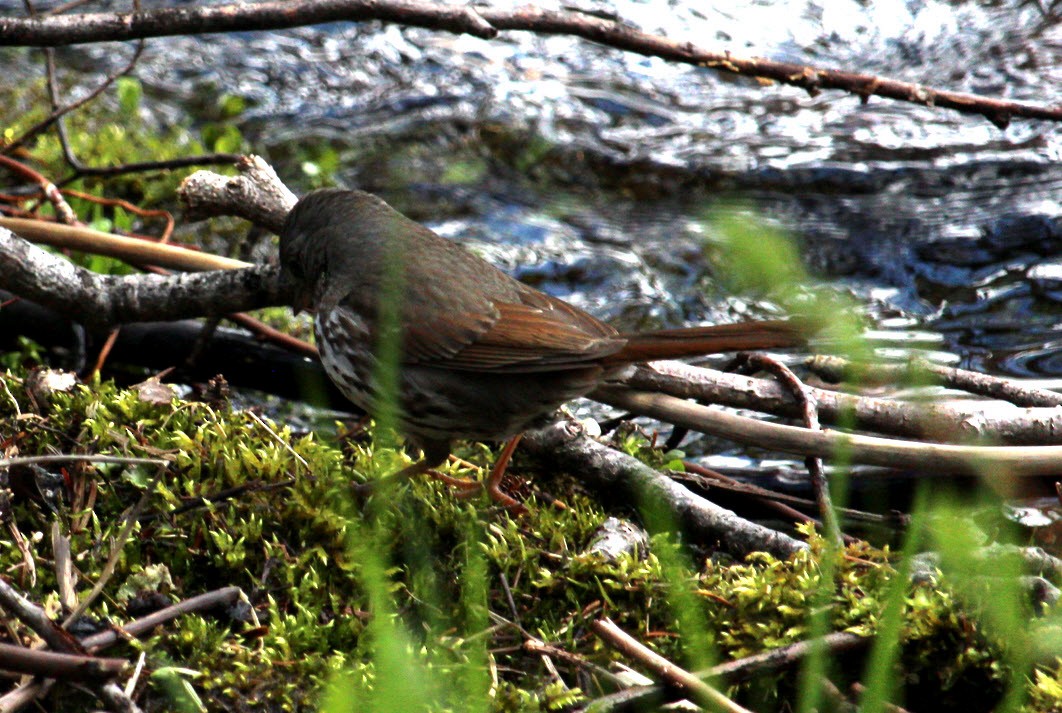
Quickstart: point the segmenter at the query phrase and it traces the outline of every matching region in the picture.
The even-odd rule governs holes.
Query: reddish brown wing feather
[[[620,350],[626,340],[616,339],[616,330],[575,307],[530,288],[523,287],[517,296],[521,303],[494,301],[492,305],[498,316],[488,328],[456,353],[443,359],[421,360],[416,358],[416,352],[407,348],[406,361],[460,370],[485,370],[507,372],[549,371],[577,367]]]

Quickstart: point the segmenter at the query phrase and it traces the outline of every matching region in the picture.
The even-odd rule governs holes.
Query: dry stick
[[[836,382],[844,381],[848,375],[854,372],[873,379],[888,379],[899,383],[921,373],[927,373],[939,378],[944,385],[984,396],[1009,402],[1021,407],[1053,407],[1062,406],[1062,394],[1050,390],[1024,386],[1012,380],[999,378],[973,371],[933,364],[921,359],[905,365],[867,364],[856,364],[845,358],[833,356],[813,356],[805,362],[810,370],[826,379]]]
[[[76,581],[73,571],[71,552],[70,539],[61,533],[60,521],[56,520],[52,522],[51,535],[53,557],[60,603],[66,612],[77,606]]]
[[[199,171],[184,179],[178,189],[178,195],[185,208],[185,219],[192,221],[224,215],[237,216],[277,234],[281,232],[288,213],[297,201],[296,197],[279,178],[272,166],[259,156],[243,156],[237,164],[238,176],[225,176],[209,171]]]
[[[814,397],[792,370],[777,360],[765,354],[744,354],[744,358],[747,362],[772,374],[789,390],[800,405],[805,428],[812,431],[820,431],[820,426]],[[819,512],[828,538],[838,545],[843,547],[843,541],[820,457],[809,455],[804,460],[809,472]]]
[[[607,497],[625,497],[629,501],[656,503],[672,512],[678,524],[694,538],[720,548],[739,558],[743,558],[752,552],[768,552],[782,560],[808,548],[807,544],[759,524],[748,521],[700,496],[633,457],[612,448],[588,436],[578,424],[570,421],[561,421],[544,428],[526,433],[523,442],[524,452],[530,456],[548,460],[550,471],[563,470],[578,474],[581,482]]]
[[[863,100],[877,96],[984,116],[1002,129],[1015,117],[1062,121],[1062,107],[1047,107],[931,88],[872,75],[820,69],[806,65],[735,56],[728,52],[713,52],[682,42],[644,32],[625,24],[584,14],[527,7],[510,10],[399,0],[288,0],[258,3],[170,8],[128,13],[89,13],[77,15],[24,18],[0,18],[0,45],[51,47],[93,42],[124,41],[149,37],[277,29],[340,21],[378,20],[466,34],[490,40],[501,30],[529,31],[541,34],[577,36],[608,47],[733,74],[774,81],[804,89],[813,95],[824,89],[838,89],[857,95]]]
[[[53,652],[0,643],[0,669],[15,672],[55,679],[78,681],[96,681],[110,679],[129,671],[130,665],[127,660],[118,658],[100,658],[92,656]]]
[[[547,644],[532,637],[525,640],[523,649],[531,653],[557,658],[569,664],[591,672],[603,678],[616,685],[620,683],[621,679],[613,673],[575,653],[560,648],[556,646]]]
[[[0,288],[62,313],[70,319],[100,329],[127,322],[172,320],[215,315],[285,303],[287,299],[278,279],[276,266],[259,265],[245,269],[185,273],[164,277],[153,275],[101,275],[78,267],[22,239],[0,226]]]
[[[1051,407],[1031,407],[1019,410],[997,402],[979,404],[917,403],[854,395],[805,385],[816,398],[820,420],[834,424],[849,418],[856,428],[894,436],[921,438],[950,435],[964,440],[985,439],[1033,445],[1057,443],[1062,427],[1062,410]],[[739,408],[748,408],[781,416],[799,416],[798,409],[784,389],[774,381],[752,378],[674,361],[657,361],[637,368],[624,379],[623,383],[639,390],[659,392],[682,398],[693,398],[703,402]],[[982,374],[988,380],[1012,382]]]
[[[158,626],[183,614],[207,610],[223,604],[230,604],[244,594],[239,587],[231,586],[200,595],[163,609],[130,623],[120,630],[110,630],[84,638],[80,642],[81,646],[93,653],[97,652],[110,646],[126,636],[138,636],[148,632]],[[44,694],[55,683],[51,679],[43,681],[32,681],[0,697],[0,713],[18,710],[37,697]]]
[[[727,713],[752,713],[747,709],[737,704],[689,672],[649,649],[627,634],[608,618],[604,618],[591,623],[591,627],[608,645],[627,656],[638,661],[675,685],[682,688],[697,699]]]
[[[139,465],[144,464],[162,466],[170,465],[170,461],[164,459],[90,454],[54,454],[56,455],[23,456],[0,459],[0,468],[21,465],[44,464],[75,462],[82,462],[127,465]]]
[[[0,607],[9,614],[16,617],[41,637],[47,645],[59,652],[66,653],[83,654],[84,650],[77,640],[52,620],[45,611],[29,600],[7,583],[4,579],[0,577]]]
[[[818,649],[834,654],[846,653],[866,648],[873,639],[846,632],[834,632],[817,639],[802,641],[717,665],[703,672],[697,672],[697,676],[704,678],[722,678],[729,684],[740,682],[766,672],[772,672],[797,664]]]
[[[817,505],[814,501],[799,496],[774,491],[749,483],[739,481],[726,475],[692,462],[684,461],[685,472],[672,471],[670,475],[673,479],[681,481],[688,480],[706,489],[716,489],[750,496],[761,500],[764,505],[772,504],[781,506],[777,512],[798,522],[814,522],[818,524],[817,520],[792,507],[784,506],[785,502],[812,508]],[[836,512],[854,521],[905,526],[907,521],[902,517],[898,519],[896,515],[886,515],[849,508],[835,508]],[[859,539],[852,538],[853,543]]]
[[[670,472],[670,478],[680,482],[688,480],[707,490],[714,489],[743,495],[753,499],[766,508],[796,523],[812,523],[820,527],[822,522],[785,503],[792,503],[812,508],[817,507],[815,502],[801,497],[773,491],[748,483],[744,483],[723,474],[689,461],[683,461],[685,472]],[[896,519],[874,513],[835,507],[834,512],[849,519],[863,522],[899,524]],[[859,538],[841,532],[842,541],[845,545],[860,542]]]
[[[31,589],[35,585],[37,580],[36,571],[36,566],[33,554],[25,538],[20,531],[14,517],[10,518],[6,524],[11,535],[12,540],[22,556],[23,564],[23,573],[19,580],[19,585],[25,585],[26,573],[28,572]]]
[[[0,697],[0,713],[15,713],[37,699],[46,696],[55,683],[55,679],[35,679],[19,686]]]
[[[80,250],[122,259],[129,262],[136,262],[189,271],[228,270],[251,267],[250,263],[163,243],[108,233],[81,226],[72,226],[22,218],[0,217],[0,228],[5,228],[25,238],[54,247]]]
[[[59,46],[106,41],[123,41],[150,37],[279,29],[343,21],[382,20],[471,34],[486,39],[496,37],[497,31],[471,8],[401,0],[389,2],[370,0],[305,0],[290,2],[263,2],[248,13],[249,7],[237,4],[163,9],[129,13],[91,13],[42,18],[0,18],[0,46]]]
[[[794,666],[804,660],[818,646],[835,655],[858,651],[867,648],[873,639],[846,632],[834,632],[817,639],[803,641],[716,665],[706,670],[693,673],[698,678],[704,680],[721,679],[728,686],[745,681],[762,674],[775,672]],[[662,699],[666,692],[665,687],[656,685],[633,691],[625,691],[622,696],[625,709],[636,709],[645,702]],[[610,707],[606,698],[598,700],[607,711]]]
[[[185,614],[208,610],[220,605],[233,603],[244,594],[238,586],[232,586],[199,595],[170,606],[123,626],[120,630],[109,630],[80,639],[81,645],[91,652],[97,652],[110,646],[127,635],[137,637],[150,631],[160,625]]]
[[[70,225],[78,223],[76,214],[65,200],[57,186],[41,174],[22,163],[0,154],[0,165],[9,169],[38,184],[55,209],[57,215],[62,222]]]
[[[688,428],[767,449],[828,458],[842,449],[850,462],[910,469],[929,475],[943,476],[961,473],[991,478],[1000,478],[1056,475],[1062,466],[1062,446],[1013,447],[1009,446],[969,446],[905,441],[824,430],[814,432],[798,427],[770,423],[691,403],[682,399],[613,386],[596,389],[589,397],[601,402]]]
[[[160,465],[155,475],[149,483],[135,505],[127,511],[124,517],[125,521],[119,534],[112,545],[111,552],[95,585],[63,622],[63,627],[67,628],[80,617],[83,612],[90,606],[101,593],[113,574],[115,568],[126,543],[129,539],[143,509],[154,492],[156,486],[165,472],[168,462],[164,465]]]
[[[122,690],[118,685],[113,682],[109,682],[100,687],[99,692],[101,697],[108,705],[112,713],[140,713],[141,709],[132,701],[131,697]]]

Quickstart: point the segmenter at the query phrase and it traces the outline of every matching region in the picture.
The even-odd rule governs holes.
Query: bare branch
[[[816,455],[828,458],[842,451],[851,462],[913,469],[925,475],[948,476],[960,473],[992,478],[1005,478],[1056,475],[1062,467],[1062,446],[967,446],[888,439],[828,430],[815,431],[748,418],[668,396],[611,386],[600,388],[590,394],[590,398],[624,409],[681,426],[764,448],[805,455]]]
[[[143,635],[160,625],[185,614],[207,611],[216,607],[233,603],[244,594],[239,586],[230,586],[196,596],[160,610],[128,624],[121,628],[122,634],[137,636]],[[104,649],[112,645],[122,638],[118,631],[108,630],[82,639],[80,643],[88,650],[95,651]]]
[[[808,359],[806,364],[813,372],[834,382],[842,382],[853,372],[867,379],[885,379],[900,383],[923,374],[932,377],[944,385],[987,397],[1006,401],[1022,407],[1053,407],[1062,406],[1062,394],[1045,389],[1029,387],[1014,381],[964,369],[936,365],[923,360],[908,364],[897,365],[881,364],[856,364],[841,357],[820,355]]]
[[[258,266],[243,269],[169,275],[131,275],[121,276],[101,275],[78,267],[0,228],[0,288],[64,313],[72,319],[92,326],[103,327],[126,322],[166,320],[215,315],[288,303],[281,292],[276,267]]]
[[[77,640],[50,618],[45,611],[24,596],[0,577],[0,608],[26,625],[45,641],[49,646],[57,651],[65,653],[83,654],[84,650]]]
[[[622,497],[628,502],[656,501],[672,513],[680,526],[700,541],[718,546],[738,558],[756,551],[768,552],[782,559],[806,548],[806,544],[786,535],[749,521],[693,493],[686,488],[633,457],[615,450],[590,437],[574,422],[562,421],[541,430],[526,432],[521,447],[526,453],[548,461],[551,470],[562,468],[579,474],[580,481],[601,494],[613,498]]]
[[[184,180],[178,190],[178,194],[185,207],[186,219],[197,220],[220,215],[234,215],[245,219],[275,233],[280,233],[288,213],[298,199],[279,178],[273,168],[261,157],[251,155],[242,157],[236,164],[241,174],[235,177],[224,176],[208,171],[198,171]]]
[[[821,420],[835,425],[845,418],[852,418],[856,428],[892,435],[918,438],[974,440],[980,438],[1018,444],[1052,444],[1058,442],[1058,434],[1062,429],[1062,411],[1056,408],[1034,407],[1019,409],[1000,402],[940,403],[909,402],[849,394],[804,385],[815,398]],[[636,369],[622,381],[625,385],[641,390],[665,393],[680,398],[694,398],[704,402],[739,408],[747,408],[782,416],[799,417],[799,409],[781,386],[770,380],[753,378],[673,361],[658,361]],[[1027,389],[1020,384],[1010,381],[1016,388]]]
[[[54,47],[86,43],[130,40],[164,36],[279,29],[341,21],[380,20],[470,34],[487,39],[495,37],[498,32],[471,8],[461,6],[396,0],[381,3],[373,0],[302,0],[304,1],[178,7],[126,13],[101,13],[23,18],[0,18],[0,45]]]
[[[748,710],[732,701],[716,689],[710,686],[694,675],[653,651],[625,632],[607,617],[591,622],[591,627],[609,646],[649,668],[670,683],[680,687],[700,701],[711,705],[711,709],[731,713],[752,713]]]
[[[71,681],[96,681],[110,679],[122,674],[130,667],[126,659],[110,658],[98,658],[91,656],[52,652],[0,643],[0,669],[21,673]]]

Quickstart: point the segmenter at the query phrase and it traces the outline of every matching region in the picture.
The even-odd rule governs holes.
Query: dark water
[[[254,149],[275,161],[291,186],[304,191],[313,180],[300,165],[300,153],[327,145],[339,155],[341,182],[375,191],[445,235],[470,241],[500,265],[623,326],[678,324],[770,312],[771,296],[734,295],[718,283],[703,250],[705,214],[741,198],[794,236],[815,279],[854,295],[874,323],[893,334],[888,355],[925,347],[939,360],[1008,374],[1054,377],[1062,375],[1058,300],[1062,295],[1058,245],[1062,242],[1062,128],[1044,122],[1016,121],[1004,131],[980,118],[874,98],[867,104],[833,91],[817,96],[613,50],[575,39],[508,33],[493,41],[393,26],[340,24],[281,32],[151,40],[137,74],[147,85],[155,119],[163,124],[226,93],[243,96],[250,106],[236,121]],[[644,29],[714,49],[866,72],[934,86],[1050,105],[1062,102],[1062,6],[1046,2],[846,1],[743,1],[712,10],[702,3],[655,0],[597,3],[579,0],[564,7],[613,15]],[[130,48],[97,46],[60,52],[66,67],[116,67]],[[923,336],[914,346],[905,337],[913,331]]]

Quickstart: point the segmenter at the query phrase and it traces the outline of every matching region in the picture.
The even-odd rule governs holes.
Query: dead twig
[[[78,641],[49,617],[45,611],[24,596],[0,577],[0,607],[10,615],[15,617],[36,633],[46,644],[57,652],[71,654],[85,654],[84,648]]]
[[[1012,380],[963,369],[941,366],[921,360],[902,365],[876,364],[855,364],[841,357],[820,355],[809,358],[805,363],[812,372],[832,382],[843,382],[854,372],[863,378],[901,383],[915,379],[924,374],[933,377],[943,385],[990,398],[1006,401],[1022,407],[1054,407],[1062,405],[1062,394],[1048,390],[1026,386]]]
[[[737,704],[689,672],[649,649],[621,629],[609,619],[605,618],[591,623],[591,628],[606,644],[650,669],[670,683],[683,689],[700,702],[710,705],[713,709],[733,713],[750,713],[747,709]]]
[[[75,225],[79,222],[75,213],[63,197],[58,187],[43,175],[20,162],[0,154],[0,165],[39,185],[44,194],[55,209],[57,215],[62,222],[71,225]]]
[[[805,428],[811,431],[819,431],[820,427],[814,395],[805,386],[791,369],[779,361],[765,354],[750,353],[742,355],[743,360],[752,366],[766,371],[771,374],[787,388],[799,405]],[[809,453],[805,458],[805,463],[809,473],[819,512],[827,538],[841,546],[843,542],[829,490],[829,485],[824,473],[821,457]]]
[[[128,661],[118,658],[103,658],[92,656],[47,651],[8,644],[0,643],[0,669],[19,673],[69,681],[96,681],[112,679],[127,672],[131,667]]]
[[[719,680],[729,686],[751,679],[759,675],[777,672],[800,664],[817,647],[821,647],[831,654],[836,655],[858,652],[868,647],[873,639],[845,632],[834,632],[817,639],[798,642],[716,665],[706,670],[698,671],[692,674],[701,680]],[[665,686],[655,685],[606,697],[595,702],[593,710],[609,710],[613,708],[611,699],[621,698],[625,710],[640,710],[643,706],[658,705],[664,701],[668,690]]]
[[[692,539],[723,550],[740,559],[755,551],[766,552],[783,559],[807,548],[807,544],[784,534],[745,519],[692,492],[684,486],[633,457],[615,450],[588,436],[578,424],[571,421],[559,421],[546,428],[527,432],[522,443],[523,452],[527,455],[547,462],[550,471],[563,470],[578,473],[581,482],[606,498],[621,498],[626,502],[639,502],[660,507],[671,513],[675,521]]]
[[[1016,444],[1039,445],[1057,443],[1062,427],[1062,410],[1052,407],[1028,407],[1020,409],[999,401],[948,403],[901,401],[850,394],[804,385],[816,399],[820,420],[830,424],[844,423],[860,430],[901,437],[971,441],[977,439]],[[782,386],[771,380],[753,378],[673,361],[658,361],[637,368],[622,381],[625,385],[641,390],[658,392],[681,398],[693,398],[703,402],[743,409],[752,409],[781,416],[799,417],[799,409]]]
[[[147,633],[156,627],[185,614],[206,611],[219,606],[230,604],[244,595],[238,586],[231,586],[196,596],[160,610],[123,626],[119,629],[112,629],[80,639],[81,646],[94,653],[100,651],[127,637],[137,637]]]
[[[831,430],[813,431],[798,427],[766,422],[703,406],[673,397],[607,385],[591,393],[590,398],[633,412],[699,431],[764,448],[805,455],[829,457],[843,451],[850,462],[912,469],[929,476],[976,475],[994,479],[1056,475],[1062,466],[1062,446],[972,446],[906,441],[839,432]]]

